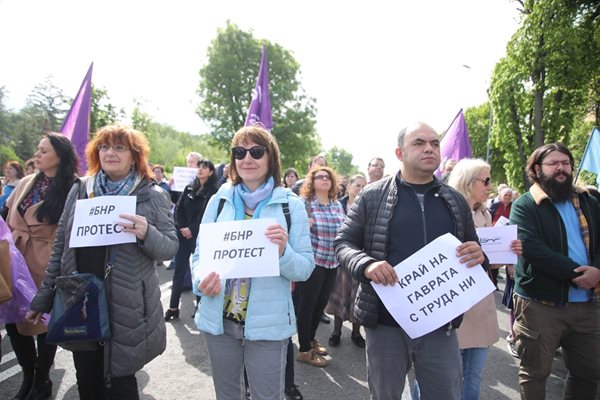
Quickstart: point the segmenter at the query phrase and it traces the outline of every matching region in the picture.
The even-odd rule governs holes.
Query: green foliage
[[[352,164],[353,155],[344,149],[335,146],[326,152],[325,157],[327,161],[329,166],[335,170],[339,175],[344,175],[349,177],[359,172],[358,166]]]
[[[22,163],[23,161],[14,151],[14,149],[8,146],[4,145],[0,145],[0,167],[4,165],[7,161],[14,160],[16,160]],[[4,171],[0,171],[0,175],[3,175]]]
[[[535,148],[545,143],[559,141],[570,147],[577,158],[581,156],[581,139],[585,129],[579,127],[581,122],[591,115],[594,123],[598,124],[600,96],[600,75],[598,67],[600,63],[600,40],[598,16],[600,9],[597,3],[586,1],[552,0],[530,0],[523,3],[523,24],[513,36],[507,47],[507,55],[496,64],[492,78],[490,99],[494,117],[492,133],[492,145],[498,149],[503,159],[503,164],[509,184],[521,190],[528,187],[524,166],[528,157]]]
[[[304,94],[298,80],[299,65],[290,52],[279,45],[268,41],[255,39],[251,32],[242,31],[235,24],[227,23],[226,28],[218,30],[217,35],[208,50],[208,63],[200,71],[201,78],[198,91],[201,101],[197,113],[211,125],[211,134],[222,149],[228,150],[234,133],[244,124],[260,65],[262,44],[266,45],[270,79],[270,96],[274,126],[272,132],[277,139],[282,152],[282,162],[284,166],[301,167],[310,156],[318,153],[320,149],[320,141],[315,129],[315,101]]]
[[[468,128],[472,152],[472,158],[480,158],[487,161],[492,167],[491,173],[493,182],[506,182],[506,176],[504,171],[503,160],[501,151],[493,142],[489,140],[490,128],[490,105],[488,101],[478,106],[465,109],[465,120]],[[489,159],[487,159],[488,153],[488,145],[489,147]]]
[[[118,110],[115,106],[110,103],[110,98],[105,88],[97,88],[92,84],[91,108],[90,117],[90,136],[100,128],[107,125],[112,124],[125,118],[125,113],[123,109]]]
[[[186,162],[185,158],[188,153],[192,151],[201,153],[203,158],[211,160],[216,165],[227,160],[227,152],[212,144],[212,138],[208,135],[191,135],[187,133],[180,132],[169,126],[157,123],[153,121],[151,116],[141,110],[139,102],[138,105],[132,112],[132,127],[144,133],[148,140],[151,148],[150,161],[153,164],[162,164],[168,172],[171,172],[174,166],[185,166]]]

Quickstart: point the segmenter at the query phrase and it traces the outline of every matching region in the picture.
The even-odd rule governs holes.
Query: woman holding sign
[[[54,295],[53,287],[57,277],[79,272],[93,273],[106,283],[112,338],[104,343],[84,342],[73,353],[79,396],[83,399],[139,399],[135,372],[164,351],[166,344],[166,330],[160,298],[159,282],[155,270],[155,260],[170,259],[177,250],[178,244],[169,197],[155,182],[148,164],[149,146],[143,133],[123,125],[109,125],[98,130],[86,148],[88,176],[75,184],[67,197],[57,232],[53,251],[43,283],[32,303],[28,319],[39,325],[43,314],[51,311]],[[101,246],[73,248],[69,246],[74,224],[74,217],[77,200],[101,196],[136,196],[136,213],[118,215],[127,221],[118,223],[122,231],[135,235],[135,242]]]
[[[288,339],[296,333],[296,321],[291,296],[291,281],[303,281],[309,277],[314,267],[307,215],[303,204],[289,189],[281,188],[281,165],[279,148],[274,137],[262,127],[249,126],[240,129],[233,137],[230,161],[231,185],[222,186],[208,204],[202,223],[265,218],[274,218],[276,223],[268,226],[264,234],[271,242],[277,245],[279,257],[279,276],[229,279],[220,279],[219,271],[205,271],[199,263],[200,249],[199,244],[192,258],[193,282],[194,293],[202,296],[195,318],[198,328],[204,332],[211,361],[212,373],[217,399],[241,399],[244,392],[242,370],[246,370],[252,398],[280,400],[284,394],[284,374]],[[197,243],[215,238],[202,237],[202,225]]]
[[[38,173],[23,177],[6,203],[8,213],[6,221],[12,231],[14,241],[16,246],[22,253],[36,285],[40,287],[48,264],[59,221],[67,196],[76,177],[78,159],[72,144],[64,135],[55,133],[49,133],[40,140],[35,156],[35,162]],[[6,324],[6,328],[19,363],[23,371],[23,382],[14,399],[44,399],[50,397],[52,392],[52,384],[49,374],[57,347],[46,343],[46,328],[44,324],[33,325],[24,322],[16,324]],[[34,341],[33,335],[37,335],[37,350]]]
[[[175,268],[172,283],[170,304],[165,313],[165,322],[179,317],[179,304],[186,272],[189,274],[190,268],[189,258],[194,251],[198,234],[200,222],[209,200],[217,191],[217,181],[214,164],[208,160],[201,160],[197,162],[198,167],[196,177],[192,183],[186,186],[179,199],[176,209],[175,224],[178,231],[179,247],[175,259]]]
[[[457,335],[462,358],[463,372],[462,399],[479,399],[481,376],[487,356],[489,347],[499,340],[499,329],[494,298],[494,293],[491,293],[464,314],[462,323],[457,331]],[[476,228],[492,226],[492,217],[485,205],[491,190],[491,166],[481,159],[462,159],[456,164],[449,177],[448,184],[462,194],[469,204],[473,214],[473,218]],[[520,255],[522,247],[519,239],[510,244],[514,252]]]

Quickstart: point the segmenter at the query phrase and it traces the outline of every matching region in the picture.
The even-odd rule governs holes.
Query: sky
[[[34,87],[48,78],[68,96],[74,97],[90,64],[94,63],[93,84],[106,89],[112,104],[131,113],[135,100],[142,101],[142,109],[159,122],[193,134],[207,134],[208,129],[195,112],[200,100],[196,92],[199,82],[199,71],[207,62],[207,50],[217,33],[229,20],[258,38],[275,42],[289,50],[300,64],[300,80],[306,94],[316,99],[318,131],[325,151],[335,145],[353,153],[355,163],[364,172],[371,157],[382,157],[386,163],[386,173],[394,173],[400,165],[394,154],[397,132],[411,122],[423,121],[443,133],[459,110],[484,103],[494,65],[505,55],[506,45],[518,26],[516,3],[508,0],[328,1],[307,0],[201,1],[107,0],[99,1],[55,0],[0,0],[0,86],[6,86],[8,109],[19,110]]]

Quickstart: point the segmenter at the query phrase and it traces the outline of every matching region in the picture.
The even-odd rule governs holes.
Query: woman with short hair
[[[79,343],[76,348],[60,345],[72,350],[79,395],[82,399],[109,399],[138,400],[139,394],[135,373],[164,351],[166,344],[166,330],[161,303],[158,277],[155,271],[155,260],[171,259],[178,246],[169,197],[155,182],[148,163],[149,145],[143,133],[124,125],[116,124],[100,128],[86,147],[88,169],[87,176],[74,184],[65,202],[65,207],[58,227],[52,255],[41,287],[32,302],[28,316],[29,321],[39,324],[43,314],[52,310],[56,277],[79,273],[91,273],[103,280],[106,287],[112,339],[102,342]],[[72,248],[69,244],[74,223],[75,205],[79,199],[95,198],[101,196],[134,196],[136,200],[136,213],[119,215],[128,222],[118,222],[123,231],[135,235],[135,242],[112,245]]]
[[[279,276],[250,278],[220,279],[218,268],[202,275],[203,266],[199,264],[200,250],[198,244],[192,257],[193,287],[195,294],[202,296],[195,317],[196,325],[204,334],[209,353],[216,396],[218,400],[241,399],[244,392],[243,371],[247,371],[248,383],[252,398],[264,400],[281,400],[284,395],[284,373],[289,338],[296,333],[295,315],[291,297],[291,281],[303,281],[309,277],[314,267],[310,242],[308,221],[303,203],[291,191],[282,188],[280,152],[275,137],[260,126],[248,126],[237,131],[233,138],[230,156],[230,169],[231,185],[222,186],[209,203],[203,217],[202,224],[226,221],[273,218],[277,221],[268,227],[264,234],[268,240],[277,245],[279,257]]]

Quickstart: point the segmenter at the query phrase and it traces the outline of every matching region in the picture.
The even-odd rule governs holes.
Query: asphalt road
[[[193,296],[191,291],[183,294],[180,319],[167,324],[168,345],[164,354],[150,363],[136,374],[142,399],[175,400],[185,399],[204,400],[215,399],[212,381],[210,364],[203,336],[196,329],[191,316],[193,309]],[[329,366],[325,368],[318,368],[295,362],[296,382],[306,400],[337,399],[369,399],[366,377],[364,350],[356,347],[350,340],[350,325],[344,325],[341,346],[330,349]],[[496,293],[497,312],[501,330],[501,338],[490,350],[483,377],[481,398],[485,400],[518,399],[518,359],[513,358],[506,350],[508,315],[501,303],[502,291]],[[50,375],[54,383],[53,394],[55,399],[78,399],[75,379],[75,373],[70,352],[59,349]],[[4,329],[2,329],[2,361],[0,367],[0,400],[12,398],[19,388],[22,376]],[[566,373],[562,359],[558,353],[555,358],[552,374],[548,380],[546,400],[561,400]],[[168,271],[163,267],[156,267],[161,283],[163,307],[168,304],[172,271]],[[326,344],[331,330],[331,324],[319,326],[318,338],[321,343]],[[404,398],[410,399],[407,389]],[[293,338],[297,348],[297,338]],[[500,282],[501,289],[504,280]]]

